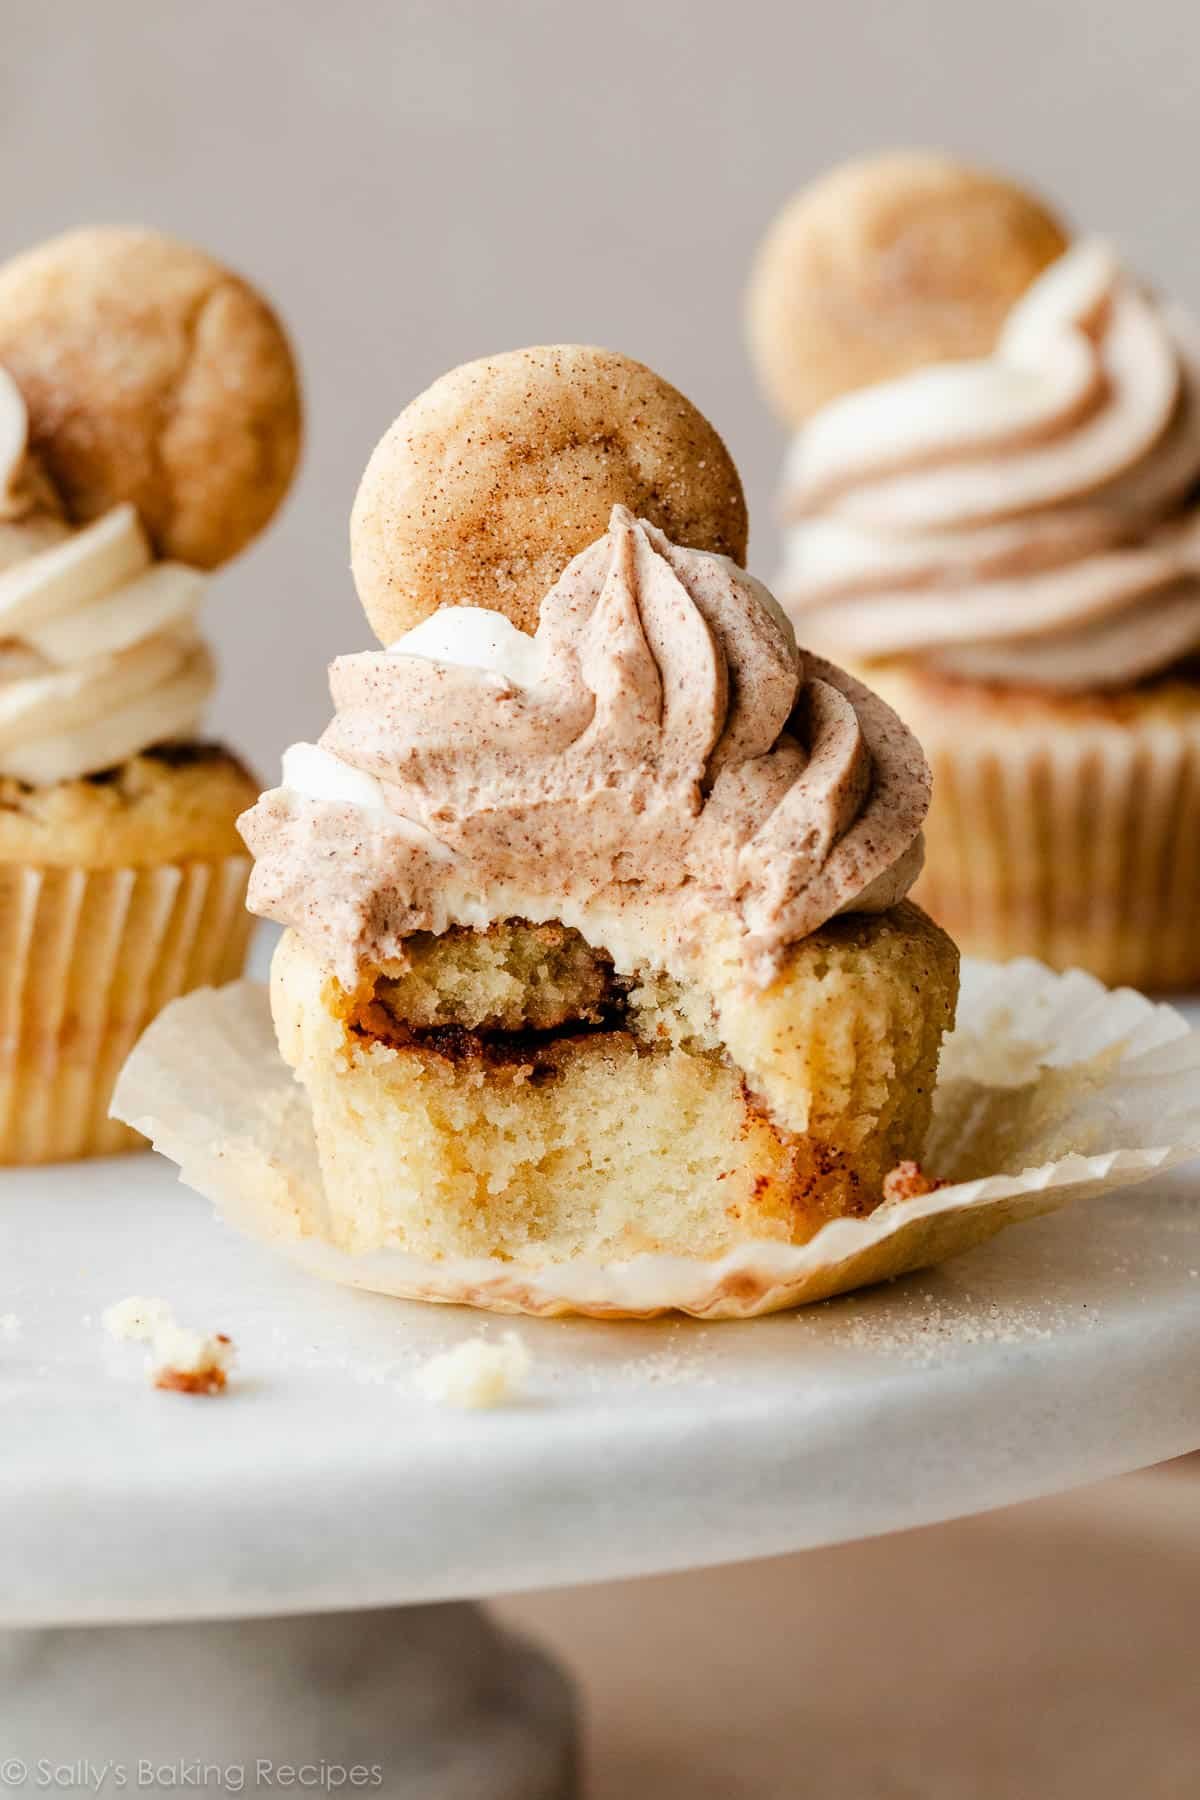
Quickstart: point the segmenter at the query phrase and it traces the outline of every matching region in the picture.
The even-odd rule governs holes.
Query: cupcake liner
[[[926,829],[926,865],[913,896],[968,950],[997,959],[1027,952],[1058,968],[1086,967],[1109,982],[1176,992],[1200,984],[1200,718],[1149,718],[1098,724],[1029,725],[1028,730],[987,736],[959,729],[948,739],[922,712],[915,721],[934,774],[934,804]]]
[[[245,982],[178,1000],[151,1026],[119,1077],[113,1111],[180,1166],[182,1180],[210,1198],[229,1222],[327,1279],[397,1296],[526,1313],[642,1318],[674,1310],[705,1318],[744,1318],[821,1299],[935,1263],[980,1244],[1005,1226],[1140,1180],[1200,1153],[1200,1039],[1173,1010],[1128,991],[1111,993],[1082,972],[1060,975],[1024,959],[1008,966],[966,963],[958,1026],[946,1045],[924,1166],[953,1183],[919,1199],[887,1203],[867,1218],[833,1220],[804,1246],[749,1242],[715,1261],[646,1253],[614,1264],[456,1259],[428,1262],[392,1249],[350,1256],[327,1243],[330,1225],[306,1094],[277,1053],[266,987]]]
[[[164,1005],[189,989],[234,980],[243,970],[251,921],[244,908],[249,859],[234,857],[207,862],[102,870],[0,866],[0,1163],[11,1165],[64,1160],[136,1147],[139,1135],[108,1116],[110,1096],[119,1070],[146,1025]]]

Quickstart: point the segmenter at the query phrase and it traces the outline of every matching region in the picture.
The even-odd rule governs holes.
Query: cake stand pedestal
[[[196,1787],[236,1793],[278,1788],[403,1796],[403,1800],[574,1800],[576,1727],[569,1683],[546,1657],[496,1628],[477,1605],[461,1602],[249,1621],[42,1629],[0,1632],[0,1792],[135,1790],[156,1796]]]
[[[430,1403],[415,1376],[428,1357],[472,1335],[500,1336],[513,1322],[351,1293],[314,1280],[222,1228],[165,1164],[150,1155],[0,1176],[0,1783],[11,1792],[347,1787],[428,1800],[552,1800],[574,1793],[571,1702],[566,1684],[537,1654],[498,1635],[466,1597],[679,1569],[845,1541],[985,1510],[1097,1480],[1200,1447],[1200,1178],[1186,1171],[1022,1227],[941,1269],[805,1311],[744,1324],[516,1321],[533,1360],[525,1393],[504,1409],[464,1414]],[[155,1391],[146,1381],[140,1348],[106,1338],[102,1310],[131,1293],[166,1298],[181,1323],[233,1336],[239,1365],[226,1395],[208,1399]]]

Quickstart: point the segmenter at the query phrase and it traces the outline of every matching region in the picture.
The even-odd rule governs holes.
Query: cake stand
[[[366,1787],[426,1800],[545,1800],[574,1793],[570,1688],[540,1654],[501,1635],[471,1601],[500,1592],[694,1567],[895,1531],[1096,1481],[1200,1446],[1200,1176],[1188,1170],[1018,1228],[944,1268],[816,1308],[744,1324],[517,1321],[533,1362],[521,1395],[496,1410],[461,1413],[429,1400],[416,1376],[429,1357],[471,1336],[498,1339],[513,1322],[338,1289],[233,1236],[162,1160],[148,1154],[0,1176],[0,1444],[0,1785],[21,1793],[104,1780],[154,1793],[202,1785]],[[101,1327],[104,1308],[131,1294],[166,1298],[181,1323],[233,1335],[239,1364],[227,1393],[209,1399],[154,1390],[139,1346],[113,1341]]]

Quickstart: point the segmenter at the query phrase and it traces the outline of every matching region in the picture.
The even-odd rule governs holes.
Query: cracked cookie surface
[[[124,226],[74,230],[16,257],[0,268],[0,360],[19,385],[29,411],[31,446],[77,523],[94,520],[122,501],[135,505],[158,556],[209,569],[229,560],[265,526],[288,489],[299,457],[302,410],[296,369],[284,330],[270,307],[244,280],[198,249],[152,231]]]

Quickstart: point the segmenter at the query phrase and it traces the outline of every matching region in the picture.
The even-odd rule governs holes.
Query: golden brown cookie
[[[31,444],[77,522],[94,519],[122,500],[136,504],[158,554],[209,569],[231,558],[266,524],[290,486],[300,447],[301,411],[296,370],[286,336],[274,313],[249,285],[201,251],[147,229],[109,227],[74,230],[0,266],[0,361],[17,380],[29,408]]]
[[[619,353],[590,347],[550,346],[519,350],[465,364],[442,377],[408,406],[379,443],[363,475],[353,510],[351,534],[353,574],[369,621],[383,643],[392,642],[443,605],[480,605],[503,611],[520,629],[535,630],[540,602],[570,559],[604,534],[616,502],[653,522],[677,543],[746,560],[747,518],[740,478],[720,437],[691,403],[647,367]]]
[[[1066,248],[1068,232],[1040,200],[1012,183],[939,154],[895,151],[845,163],[799,193],[779,215],[758,252],[746,297],[749,347],[767,398],[784,422],[798,425],[821,405],[844,392],[900,375],[932,362],[987,354],[1013,304],[1042,270]]]

